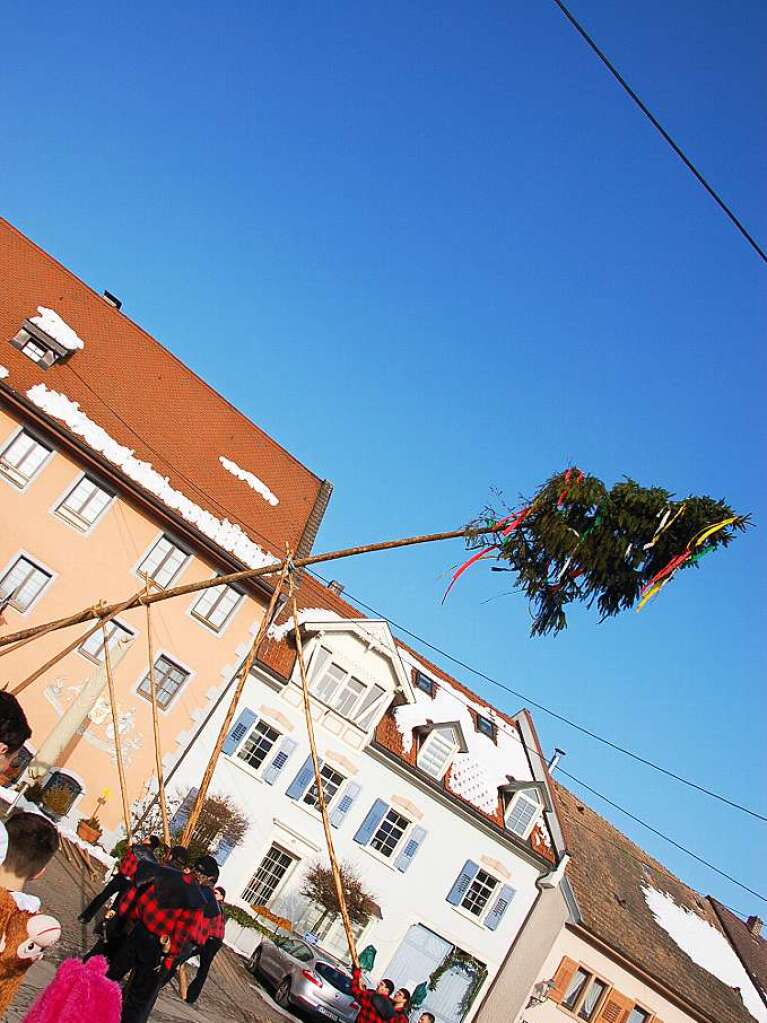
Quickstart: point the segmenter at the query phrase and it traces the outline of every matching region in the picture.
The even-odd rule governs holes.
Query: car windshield
[[[351,995],[351,978],[336,967],[324,962],[317,962],[314,968],[314,972],[329,983],[335,988],[344,994]]]

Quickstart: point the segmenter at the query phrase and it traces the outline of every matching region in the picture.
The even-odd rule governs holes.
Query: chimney
[[[122,306],[122,301],[113,294],[107,290],[104,290],[103,295],[106,301],[116,309],[119,311]]]
[[[566,755],[566,751],[562,750],[561,748],[555,747],[554,753],[548,763],[548,768],[549,772],[553,772],[562,757]]]
[[[336,595],[339,596],[343,593],[345,586],[339,581],[334,579],[329,582],[327,588]]]
[[[757,915],[752,915],[747,918],[746,925],[749,931],[753,936],[758,938],[761,937],[763,922]]]

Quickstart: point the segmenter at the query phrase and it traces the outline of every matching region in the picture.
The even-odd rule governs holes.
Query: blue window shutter
[[[235,843],[230,842],[226,837],[222,837],[219,842],[216,850],[213,854],[214,858],[219,865],[219,866],[223,866],[226,861],[236,847]]]
[[[404,872],[408,869],[418,851],[428,832],[423,827],[415,826],[401,853],[396,858],[394,865],[399,871]]]
[[[509,886],[504,885],[493,907],[485,919],[485,927],[491,930],[494,930],[498,927],[503,916],[516,893],[515,889]]]
[[[361,790],[361,786],[355,782],[349,782],[346,786],[340,799],[339,799],[335,808],[330,816],[330,822],[333,827],[338,828],[343,824],[345,818],[359,794]]]
[[[196,787],[189,790],[184,797],[182,802],[173,815],[169,823],[169,827],[172,832],[179,832],[185,827],[188,820],[198,792],[198,788]]]
[[[251,729],[253,725],[258,719],[258,715],[253,711],[246,707],[239,715],[226,740],[223,746],[222,752],[226,755],[232,755]]]
[[[478,864],[471,860],[467,860],[457,878],[447,897],[447,901],[451,904],[456,906],[460,904],[466,893],[471,882],[476,875],[479,869]]]
[[[354,836],[354,841],[362,845],[367,845],[389,809],[389,805],[381,799],[376,799],[360,827]]]
[[[304,795],[314,777],[314,771],[311,755],[306,760],[286,791],[286,795],[293,800],[298,799]]]
[[[279,775],[290,757],[298,745],[296,741],[288,737],[284,737],[281,742],[278,750],[265,770],[262,776],[263,781],[271,785],[275,783]]]

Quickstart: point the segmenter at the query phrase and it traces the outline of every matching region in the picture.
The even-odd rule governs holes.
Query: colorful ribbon
[[[501,531],[501,536],[506,537],[517,528],[525,520],[534,507],[530,504],[520,512],[514,512],[493,524],[492,531],[497,531],[504,527]],[[501,544],[495,544],[476,552],[455,571],[442,599],[443,605],[452,588],[465,571],[490,552],[499,548]]]

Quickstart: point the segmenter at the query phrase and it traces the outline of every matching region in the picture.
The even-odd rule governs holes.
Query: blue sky
[[[482,671],[661,763],[765,812],[765,613],[764,356],[767,269],[618,88],[549,0],[532,3],[146,4],[17,5],[4,26],[2,213],[94,286],[122,296],[125,310],[336,488],[317,549],[462,525],[500,488],[511,501],[572,460],[610,482],[624,474],[678,491],[711,493],[754,515],[758,528],[674,584],[648,610],[598,625],[592,615],[575,612],[566,635],[530,640],[527,606],[504,593],[505,577],[477,567],[440,607],[447,569],[462,557],[456,544],[374,556],[335,567],[350,592]],[[755,234],[767,243],[765,70],[767,8],[760,3],[573,0],[573,10]],[[564,767],[764,894],[767,825],[669,781],[538,713],[543,744],[567,749]],[[766,906],[594,800],[595,806],[691,883],[744,911],[765,913]],[[521,702],[461,671],[458,676],[509,711]]]

